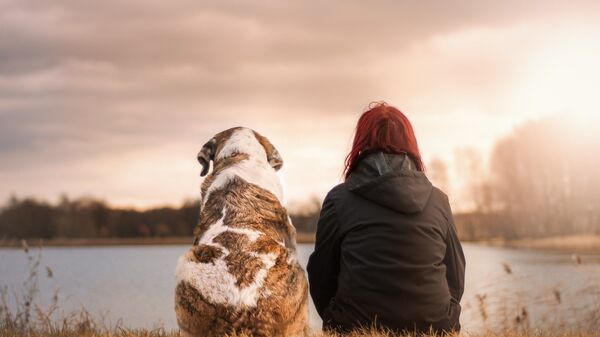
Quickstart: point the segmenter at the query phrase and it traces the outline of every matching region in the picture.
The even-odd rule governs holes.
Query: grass
[[[22,248],[27,257],[29,272],[21,289],[13,294],[12,305],[9,305],[9,292],[6,287],[0,288],[0,337],[131,337],[135,336],[146,337],[171,337],[180,336],[179,331],[168,331],[162,328],[150,329],[128,329],[120,323],[110,326],[96,320],[83,308],[75,312],[65,313],[61,310],[58,291],[54,292],[49,305],[40,306],[38,299],[39,295],[38,281],[41,275],[53,279],[53,271],[48,267],[40,273],[41,248],[36,254],[30,250],[26,242],[22,242]],[[462,335],[477,337],[600,337],[600,302],[583,308],[573,309],[571,314],[580,321],[576,326],[567,326],[556,317],[552,317],[544,329],[532,327],[528,306],[524,304],[516,309],[507,310],[508,306],[500,300],[488,294],[478,294],[476,298],[476,310],[486,332]],[[395,336],[418,337],[433,336],[426,334],[406,334],[398,335],[391,332],[366,328],[344,335],[348,337],[391,337]],[[536,305],[551,306],[561,305],[564,296],[558,288],[549,295],[549,301],[539,302]],[[594,296],[600,300],[600,285],[593,281],[590,290],[580,294],[585,297]],[[309,337],[342,337],[342,335],[315,331]],[[507,277],[514,277],[514,272],[511,266],[506,263],[501,266]],[[500,325],[488,325],[491,316],[500,317]],[[494,310],[494,303],[500,303],[500,310]],[[242,334],[230,337],[251,337]],[[554,326],[549,323],[559,323]]]
[[[75,329],[40,331],[22,331],[18,330],[2,329],[0,335],[4,337],[182,337],[178,332],[168,332],[160,329],[150,330],[136,330],[120,329],[113,331],[104,331],[89,329]],[[600,332],[580,332],[560,333],[545,331],[547,332],[522,332],[506,331],[504,332],[493,332],[477,334],[469,334],[468,337],[596,337],[600,336]],[[336,334],[332,334],[317,332],[307,337],[441,337],[436,335],[424,334],[405,334],[399,335],[384,331],[366,329],[359,330],[343,336]],[[227,337],[252,337],[242,334],[240,335],[233,335]]]

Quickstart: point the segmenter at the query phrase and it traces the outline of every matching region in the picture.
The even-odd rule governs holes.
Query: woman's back
[[[308,270],[313,300],[324,321],[324,327],[342,330],[350,330],[360,325],[370,325],[375,322],[391,329],[427,330],[430,326],[439,331],[458,329],[459,302],[463,291],[464,257],[457,239],[447,198],[443,192],[433,186],[422,172],[416,169],[415,163],[405,154],[388,154],[378,151],[365,156],[347,178],[346,182],[335,187],[326,197],[318,226],[316,248],[309,261]]]

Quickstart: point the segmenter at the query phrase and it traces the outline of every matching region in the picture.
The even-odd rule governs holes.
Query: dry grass
[[[79,330],[75,329],[71,330],[49,331],[30,331],[26,332],[18,331],[13,331],[4,329],[0,331],[0,336],[5,337],[180,337],[179,332],[167,332],[161,329],[151,330],[135,330],[121,329],[114,331]],[[600,337],[600,332],[592,332],[588,333],[584,332],[559,333],[547,332],[530,332],[526,333],[506,332],[501,333],[485,333],[464,335],[470,337]],[[368,329],[358,331],[342,336],[337,334],[317,333],[310,335],[310,337],[407,337],[437,337],[439,336],[424,334],[410,334],[396,335],[388,332],[374,331]],[[252,336],[242,335],[228,336],[230,337],[250,337]]]
[[[0,331],[0,336],[5,337],[131,337],[135,336],[144,337],[178,337],[181,335],[177,332],[166,332],[158,330],[127,330],[123,329],[123,330],[111,332],[104,332],[89,330],[82,331],[76,330],[48,331],[33,331],[27,332],[3,330]]]

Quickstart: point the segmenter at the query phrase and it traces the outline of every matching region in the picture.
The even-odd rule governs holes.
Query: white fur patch
[[[216,223],[212,224],[200,237],[199,244],[205,244],[214,246],[218,246],[220,248],[227,250],[218,243],[213,242],[213,239],[222,233],[227,231],[239,234],[246,235],[252,243],[257,240],[262,233],[258,231],[250,229],[244,228],[236,228],[225,226],[223,222],[227,210],[225,207],[223,210],[223,217],[219,219]]]
[[[234,131],[217,156],[216,161],[236,153],[243,153],[248,154],[249,158],[238,163],[221,171],[207,190],[203,198],[202,205],[203,207],[211,192],[222,187],[237,176],[247,181],[273,193],[280,201],[283,201],[283,189],[276,171],[268,162],[266,153],[264,148],[257,140],[252,130],[244,128]]]
[[[210,263],[196,263],[189,260],[188,256],[184,255],[179,258],[176,271],[177,277],[177,282],[186,281],[197,290],[212,303],[217,304],[225,304],[237,307],[256,307],[260,295],[260,291],[263,285],[269,269],[274,265],[277,258],[275,254],[267,254],[260,257],[266,267],[256,273],[254,281],[249,285],[241,289],[236,286],[237,279],[228,272],[226,262],[221,259],[216,260],[214,264]]]
[[[214,242],[213,239],[221,233],[228,231],[247,235],[251,241],[255,241],[262,233],[254,230],[239,228],[232,228],[224,225],[223,220],[227,211],[224,208],[223,216],[204,233],[200,239],[200,243],[220,248],[224,254],[212,263],[198,263],[192,260],[192,254],[188,252],[179,258],[176,269],[176,275],[177,283],[185,281],[196,289],[212,303],[217,304],[225,304],[237,307],[255,307],[261,295],[261,290],[269,270],[275,263],[277,258],[276,254],[260,254],[252,252],[251,255],[260,258],[264,266],[256,274],[253,282],[244,288],[240,288],[236,285],[237,279],[229,273],[225,258],[230,252],[220,244]]]
[[[258,141],[253,131],[247,128],[240,128],[242,129],[235,130],[228,139],[215,160],[218,160],[232,155],[236,153],[245,153],[252,157],[262,158],[266,161],[267,156],[264,148]]]

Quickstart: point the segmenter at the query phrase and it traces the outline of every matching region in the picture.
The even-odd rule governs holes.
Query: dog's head
[[[208,173],[211,160],[215,163],[222,159],[238,154],[245,154],[259,159],[264,158],[275,170],[279,170],[283,166],[283,161],[277,149],[272,145],[268,139],[251,129],[243,127],[236,127],[221,132],[217,134],[204,145],[196,157],[202,166],[201,176],[205,176]]]

